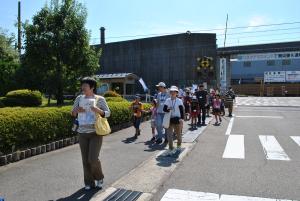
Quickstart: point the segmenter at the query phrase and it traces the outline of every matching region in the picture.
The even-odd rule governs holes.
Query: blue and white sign
[[[286,82],[286,75],[285,71],[268,71],[264,72],[264,80],[265,84],[267,82]]]
[[[286,82],[300,82],[300,71],[286,71]]]

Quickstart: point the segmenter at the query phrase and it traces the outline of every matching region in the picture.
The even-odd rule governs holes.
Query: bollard
[[[59,140],[59,148],[62,148],[63,146],[63,140]]]
[[[59,145],[59,141],[55,141],[55,149],[59,149],[60,148]]]
[[[36,155],[36,148],[31,148],[31,155],[34,156]]]
[[[6,154],[7,160],[7,162],[10,163],[12,162],[12,154],[8,154],[7,156]]]
[[[46,151],[46,145],[42,145],[41,148],[41,153],[45,153]]]
[[[42,154],[41,153],[41,146],[37,146],[36,149],[36,155]]]
[[[15,162],[20,160],[20,151],[19,151],[12,153],[12,161]]]
[[[47,144],[46,146],[46,150],[47,152],[51,151],[51,144]]]
[[[0,157],[0,166],[5,165],[7,164],[7,160],[6,155],[4,155]]]
[[[25,150],[21,151],[20,156],[20,160],[26,159],[25,158],[25,151],[23,151]]]
[[[28,149],[26,150],[25,151],[25,157],[27,158],[31,157],[31,151],[32,150]]]
[[[51,147],[51,150],[55,150],[55,142],[51,142],[53,143],[50,143]]]

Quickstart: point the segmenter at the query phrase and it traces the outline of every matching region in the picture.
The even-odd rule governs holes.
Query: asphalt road
[[[188,194],[187,191],[204,192],[214,193],[220,196],[221,194],[264,198],[272,198],[293,200],[300,200],[300,145],[293,141],[290,136],[300,136],[300,107],[267,107],[265,103],[263,107],[251,106],[251,107],[240,104],[235,110],[235,115],[230,135],[225,135],[230,121],[229,117],[224,118],[221,126],[214,126],[210,125],[198,139],[198,142],[194,148],[173,173],[171,177],[167,180],[154,197],[153,200],[157,201],[161,199],[169,189],[169,197],[175,196],[171,199],[166,195],[163,200],[177,200],[185,201],[184,196],[191,199],[193,196],[198,197],[194,200],[204,200],[203,194]],[[236,135],[243,136],[244,142],[244,157],[237,158],[223,157],[229,137],[234,138]],[[228,148],[228,156],[233,155],[237,152],[242,152],[239,146],[234,147],[238,141],[234,141]],[[287,155],[289,160],[270,160],[275,156],[285,159],[283,153]],[[272,136],[265,141],[270,144],[265,148],[260,141],[266,139],[266,136]],[[185,190],[180,192],[171,191],[170,189],[174,189]],[[278,143],[282,149],[278,151]],[[275,149],[273,152],[267,149]],[[247,200],[245,198],[237,200]],[[275,137],[276,141],[272,141]]]

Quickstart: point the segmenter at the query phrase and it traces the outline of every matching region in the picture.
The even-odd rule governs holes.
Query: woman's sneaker
[[[91,188],[91,186],[87,185],[85,185],[84,189],[86,190],[90,190]]]
[[[95,187],[101,189],[103,188],[103,179],[101,180],[96,180],[96,184]]]
[[[154,137],[152,137],[150,141],[153,142],[155,142],[156,138]]]

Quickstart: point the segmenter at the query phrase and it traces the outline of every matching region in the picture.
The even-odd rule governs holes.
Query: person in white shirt
[[[184,108],[182,100],[178,98],[177,97],[179,91],[177,87],[173,85],[170,89],[170,91],[171,97],[166,100],[164,106],[163,111],[167,113],[171,112],[170,117],[170,123],[168,128],[167,129],[167,134],[169,146],[169,150],[163,155],[167,156],[172,155],[176,153],[181,151],[182,135],[182,128],[184,117]],[[174,150],[173,141],[173,133],[175,133],[177,138],[177,148],[175,149]]]

